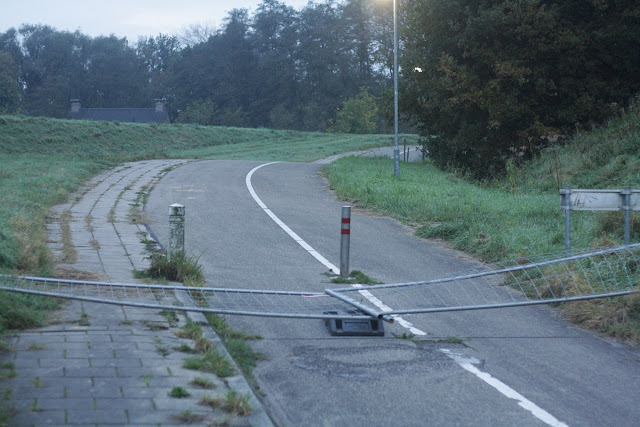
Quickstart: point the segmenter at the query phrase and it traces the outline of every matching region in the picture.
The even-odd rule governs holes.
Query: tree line
[[[0,83],[0,106],[4,111],[58,117],[68,117],[69,99],[78,98],[86,107],[149,107],[157,97],[166,99],[172,121],[216,125],[262,127],[316,131],[323,131],[331,128],[371,132],[384,129],[384,121],[375,113],[376,103],[367,106],[364,123],[350,123],[346,117],[340,121],[339,108],[352,97],[357,106],[361,97],[376,99],[388,91],[390,45],[391,5],[363,0],[348,0],[337,2],[310,3],[299,11],[277,0],[263,0],[252,15],[245,9],[235,9],[229,12],[219,30],[193,26],[182,35],[161,35],[140,38],[134,43],[112,35],[92,38],[79,32],[60,31],[45,25],[24,25],[0,35],[0,67],[3,71]],[[370,119],[372,107],[376,118]]]
[[[92,38],[79,32],[60,31],[45,25],[23,25],[0,34],[0,112],[67,117],[70,99],[79,98],[85,107],[148,107],[155,98],[166,98],[171,119],[176,122],[320,131],[360,132],[387,131],[392,117],[393,29],[392,1],[350,0],[311,2],[298,11],[277,0],[263,0],[252,14],[246,9],[231,10],[218,30],[194,26],[182,34],[142,37],[134,43],[112,35]],[[464,170],[480,178],[501,172],[508,162],[522,162],[581,127],[601,122],[623,106],[640,90],[640,3],[635,0],[398,0],[400,106],[403,122],[420,131],[432,159],[440,166]]]

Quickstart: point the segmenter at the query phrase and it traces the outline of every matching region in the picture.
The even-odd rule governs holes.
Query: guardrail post
[[[625,213],[625,222],[624,239],[625,245],[630,245],[630,226],[631,204],[631,188],[626,186],[626,189],[621,191],[624,199],[623,202],[623,209]]]
[[[571,216],[571,204],[570,200],[571,190],[569,186],[566,186],[564,190],[561,190],[562,208],[565,212],[565,251],[567,256],[569,256],[571,251],[571,238],[570,234]]]
[[[341,231],[340,261],[340,277],[345,278],[345,279],[349,277],[349,261],[350,239],[350,226],[351,210],[351,206],[342,206]]]
[[[184,240],[185,234],[184,230],[185,216],[185,206],[178,204],[172,204],[169,208],[169,235],[168,258],[174,252],[184,251]]]

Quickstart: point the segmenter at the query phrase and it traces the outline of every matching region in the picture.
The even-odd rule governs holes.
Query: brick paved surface
[[[0,382],[0,394],[13,415],[10,425],[191,425],[271,425],[270,419],[237,368],[235,376],[219,379],[216,375],[183,368],[184,360],[194,356],[177,350],[183,344],[193,347],[191,340],[178,338],[175,333],[187,322],[187,316],[178,313],[176,321],[155,310],[67,300],[48,327],[20,332],[7,338],[15,351],[0,354],[3,378]],[[77,278],[133,283],[133,270],[147,268],[146,249],[142,240],[148,238],[141,212],[143,196],[163,174],[181,163],[175,159],[124,164],[95,178],[67,203],[52,209],[48,229],[51,249],[60,264],[59,272]],[[231,391],[248,398],[253,412],[248,416],[241,416],[199,404],[202,396],[223,398]],[[63,229],[67,224],[77,256],[71,260],[64,250]],[[211,327],[203,326],[204,335],[224,354],[228,355]],[[190,384],[195,377],[206,378],[215,386],[211,389],[204,389]],[[181,387],[191,395],[185,398],[170,397],[169,392],[176,387]],[[204,317],[198,313],[188,313],[190,321],[204,322]]]

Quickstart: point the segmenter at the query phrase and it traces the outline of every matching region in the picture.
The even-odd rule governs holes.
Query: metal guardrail
[[[380,318],[391,322],[395,315],[498,308],[563,302],[625,295],[638,292],[640,280],[640,244],[582,252],[568,257],[558,253],[506,261],[489,265],[477,271],[456,276],[417,282],[331,289],[320,292],[301,292],[111,283],[31,277],[0,276],[0,290],[102,303],[161,309],[272,317],[319,319],[361,319]],[[184,294],[187,298],[176,298],[178,293]],[[192,301],[190,305],[178,301]]]
[[[565,213],[565,251],[568,256],[571,252],[571,211],[623,211],[625,216],[624,233],[624,245],[630,245],[631,211],[636,211],[640,210],[640,190],[633,190],[629,187],[622,189],[599,189],[595,190],[591,189],[572,189],[568,186],[560,190],[561,200],[561,208]]]

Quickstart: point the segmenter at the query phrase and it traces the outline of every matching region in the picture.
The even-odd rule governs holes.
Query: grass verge
[[[454,247],[483,259],[491,261],[517,257],[523,249],[530,253],[545,253],[562,249],[564,241],[564,218],[559,209],[559,195],[543,193],[515,194],[477,185],[443,172],[430,164],[403,164],[400,176],[395,178],[391,172],[394,164],[389,159],[348,157],[341,159],[327,167],[325,171],[331,186],[339,198],[349,200],[356,205],[398,219],[415,228],[418,236],[426,238],[439,238],[447,241]],[[583,247],[593,243],[597,221],[582,215],[574,221],[574,244]]]
[[[250,398],[250,395],[240,395],[234,391],[230,391],[222,398],[213,398],[207,395],[204,396],[199,403],[204,406],[208,406],[214,409],[219,408],[233,415],[246,416],[252,414],[252,408],[249,402]]]
[[[257,390],[258,386],[253,375],[253,369],[257,366],[257,362],[266,359],[264,355],[253,350],[248,341],[262,339],[257,335],[253,335],[231,328],[222,316],[206,312],[205,316],[218,335],[231,356],[252,386]],[[198,258],[187,255],[183,252],[177,252],[168,257],[161,253],[155,252],[151,257],[151,266],[145,271],[136,273],[137,278],[148,277],[156,279],[163,279],[181,282],[188,286],[202,287],[205,283],[201,267],[198,262]],[[201,326],[189,321],[178,336],[195,340],[196,344],[195,351],[206,353],[201,357],[195,357],[188,361],[186,368],[211,372],[211,369],[220,369],[226,373],[227,367],[217,368],[221,363],[217,354],[206,352],[212,349],[212,344],[202,337]],[[206,306],[207,302],[204,298],[195,302],[200,305]]]
[[[444,240],[454,247],[486,261],[495,261],[515,258],[527,254],[542,254],[564,250],[564,217],[560,208],[559,188],[569,185],[573,188],[638,188],[640,180],[637,170],[640,163],[640,110],[636,109],[611,122],[608,126],[577,136],[564,147],[549,149],[539,158],[522,168],[512,169],[502,180],[490,183],[478,183],[442,171],[427,162],[423,164],[403,164],[399,177],[393,177],[393,161],[385,159],[344,158],[326,167],[325,172],[337,196],[365,209],[393,217],[413,227],[417,236]],[[578,324],[633,343],[640,342],[640,296],[632,296],[565,304],[561,309],[566,316]],[[577,248],[623,244],[623,212],[574,212],[572,216],[572,246]],[[633,214],[631,234],[631,242],[640,241],[640,223]]]
[[[228,359],[227,359],[217,351],[212,343],[204,338],[201,326],[195,323],[188,321],[184,328],[180,332],[176,334],[179,337],[193,339],[196,344],[196,350],[200,353],[198,356],[185,359],[183,367],[187,369],[213,373],[222,378],[233,375],[234,371],[232,366]]]
[[[49,312],[58,309],[61,305],[56,299],[0,291],[0,336],[10,329],[24,329],[37,327],[45,324]],[[10,347],[6,342],[0,341],[0,351],[11,351]]]
[[[350,284],[373,285],[382,284],[384,283],[373,278],[358,270],[352,270],[348,278],[326,274],[331,277],[331,283],[342,284]]]
[[[177,281],[183,283],[204,283],[204,278],[202,268],[199,264],[199,257],[187,254],[183,251],[176,251],[169,255],[159,252],[153,252],[150,257],[150,267],[143,271],[135,271],[133,275],[137,278],[163,279],[171,281]]]

